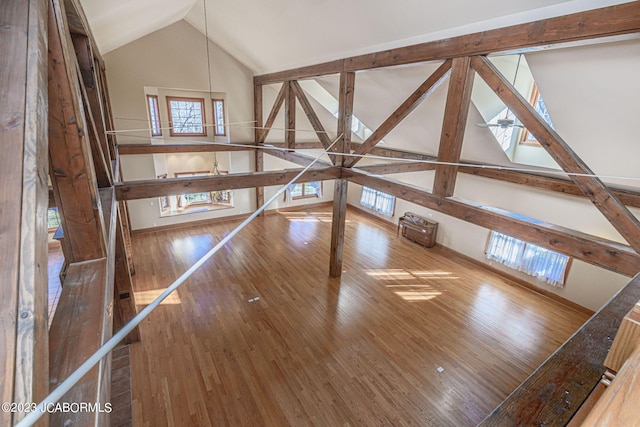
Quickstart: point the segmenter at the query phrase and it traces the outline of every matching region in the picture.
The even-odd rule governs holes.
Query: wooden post
[[[354,90],[355,80],[355,72],[344,72],[340,74],[340,82],[339,105],[337,133],[340,139],[333,150],[340,153],[350,153],[351,132],[353,113]],[[347,164],[348,159],[344,156],[339,156],[336,165],[343,166]]]
[[[48,204],[47,173],[47,71],[46,66],[47,2],[43,0],[31,0],[18,2],[0,2],[3,30],[0,39],[0,81],[6,83],[0,92],[0,168],[2,175],[0,182],[0,280],[0,317],[3,321],[0,333],[0,394],[3,402],[37,402],[48,393],[47,277],[46,211]],[[23,414],[0,411],[0,425],[11,425],[23,418]]]
[[[264,141],[261,140],[263,121],[263,88],[261,84],[254,84],[254,114],[255,124],[254,141],[256,145],[263,145]],[[254,161],[255,159],[255,172],[264,172],[264,154],[261,148],[255,150]],[[256,209],[263,205],[265,201],[264,196],[264,187],[259,185],[256,189]],[[264,211],[259,214],[259,216],[264,216]]]
[[[87,140],[87,124],[84,113],[77,73],[70,49],[63,5],[54,3],[53,9],[55,13],[51,13],[49,25],[49,83],[48,87],[49,103],[49,150],[51,178],[62,224],[69,250],[65,255],[66,261],[70,263],[100,258],[106,256],[105,228],[91,155],[91,149]]]
[[[463,57],[453,59],[443,123],[438,158],[439,162],[457,163],[459,162],[468,113],[470,104],[474,73],[470,66],[470,57]],[[433,190],[434,195],[448,197],[453,195],[458,167],[459,166],[437,164],[436,169]]]
[[[334,181],[334,194],[332,224],[330,259],[330,271],[329,273],[331,277],[340,277],[342,273],[343,252],[346,224],[346,217],[348,182],[346,179],[338,179]],[[335,150],[342,153],[346,153],[350,152],[351,130],[353,111],[355,72],[343,72],[340,76],[340,85],[339,104],[338,125],[337,129],[338,133],[339,141]],[[344,165],[346,162],[346,156],[340,156],[336,158],[336,166]]]
[[[348,182],[346,179],[336,179],[334,182],[334,195],[331,240],[330,261],[329,276],[335,278],[340,277],[342,273],[343,255],[346,221],[347,198]]]
[[[285,81],[283,84],[285,91],[285,144],[288,149],[295,149],[295,144],[296,134],[295,130],[296,126],[296,101],[295,94],[290,81]]]

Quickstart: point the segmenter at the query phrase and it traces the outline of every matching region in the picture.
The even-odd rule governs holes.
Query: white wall
[[[183,20],[108,53],[105,57],[112,105],[117,129],[128,131],[118,135],[118,144],[139,143],[150,143],[148,118],[144,88],[158,88],[158,92],[182,90],[186,95],[194,91],[209,94],[209,79],[205,40],[204,36]],[[226,52],[213,43],[208,43],[211,60],[211,91],[225,94],[225,105],[228,123],[253,121],[253,75],[247,68]],[[160,217],[159,200],[155,198],[129,202],[130,219],[133,230],[251,212],[255,209],[255,189],[234,190],[234,208],[215,211],[194,213],[169,217]],[[124,180],[155,179],[157,175],[165,173],[172,177],[175,172],[191,170],[210,170],[213,165],[213,153],[202,153],[194,155],[144,155],[122,156],[121,161]],[[249,152],[218,153],[221,170],[237,173],[254,171],[253,153]],[[250,123],[243,126],[230,126],[228,138],[235,142],[253,141],[253,130]],[[175,138],[170,142],[189,142],[195,140],[211,141],[213,136],[206,138]],[[205,111],[211,116],[211,104],[205,104]],[[163,138],[154,138],[154,143],[163,143]]]

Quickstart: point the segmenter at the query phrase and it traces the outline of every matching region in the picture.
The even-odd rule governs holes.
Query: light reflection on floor
[[[363,271],[364,273],[378,280],[393,282],[385,285],[385,287],[391,290],[397,295],[407,302],[416,302],[427,301],[442,295],[443,290],[435,288],[433,282],[444,280],[456,280],[460,279],[451,272],[436,270],[428,271],[420,270],[394,269],[371,269]],[[393,284],[396,282],[402,282],[402,284]]]
[[[146,306],[152,302],[167,289],[150,289],[152,290],[140,291],[135,292],[135,299],[136,305],[142,305]],[[181,300],[177,290],[172,293],[164,300],[159,305],[170,305],[181,304]]]

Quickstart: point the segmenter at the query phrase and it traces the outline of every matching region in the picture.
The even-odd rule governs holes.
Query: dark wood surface
[[[331,145],[331,141],[320,120],[314,110],[309,100],[304,91],[297,81],[291,81],[291,86],[292,90],[299,102],[307,118],[315,131],[318,138],[324,148],[326,149]]]
[[[76,90],[79,86],[77,71],[73,64],[73,50],[68,41],[69,36],[64,24],[64,11],[59,9],[56,17],[51,17],[49,21],[49,83],[48,87],[49,109],[49,150],[51,178],[62,225],[65,231],[65,257],[70,263],[100,258],[106,255],[106,245],[104,235],[104,220],[101,212],[96,181],[91,159],[91,151],[87,136],[87,124],[84,118],[83,104],[80,95]]]
[[[286,89],[288,85],[285,83],[283,83],[277,95],[271,110],[263,127],[262,132],[257,142],[259,143],[265,141],[274,123],[280,109],[285,101]]]
[[[234,145],[232,146],[224,144],[219,144],[195,143],[193,144],[124,144],[118,145],[118,151],[120,155],[151,154],[193,153],[203,152],[236,151],[241,151],[254,150],[253,143],[239,143],[247,145],[245,147]]]
[[[141,342],[130,346],[133,387],[134,426],[161,426],[400,425],[475,426],[589,317],[534,293],[439,248],[427,249],[396,235],[396,226],[349,209],[346,216],[343,271],[340,279],[327,278],[327,261],[330,251],[331,208],[312,207],[304,211],[275,213],[255,220],[141,324]],[[137,267],[135,290],[138,304],[145,305],[240,221],[133,236]]]
[[[537,425],[562,426],[568,423],[598,383],[606,369],[603,363],[620,324],[625,315],[640,299],[640,277],[636,276],[565,343],[482,422],[481,426]]]
[[[338,115],[337,132],[339,140],[331,150],[339,153],[349,153],[350,148],[354,98],[355,82],[356,77],[354,72],[344,72],[340,74],[339,86],[340,88],[338,99],[339,103]],[[349,159],[343,156],[338,156],[335,161],[335,165],[345,165]]]
[[[446,101],[437,161],[447,163],[459,163],[471,99],[474,77],[474,73],[470,66],[470,57],[461,57],[453,60]],[[438,164],[436,167],[433,188],[433,194],[443,197],[453,196],[457,174],[458,166],[446,164]]]
[[[292,149],[295,147],[296,133],[295,129],[296,127],[296,99],[295,94],[291,86],[291,81],[283,83],[285,91],[284,93],[285,103],[284,109],[285,121],[285,143],[286,147]]]
[[[208,176],[173,178],[124,182],[115,184],[117,200],[130,200],[206,191],[229,190],[245,188],[252,188],[259,186],[284,185],[299,173],[301,170],[270,171]],[[299,178],[297,182],[308,182],[322,180],[334,179],[340,177],[340,167],[327,167],[325,168],[312,168],[308,170]]]

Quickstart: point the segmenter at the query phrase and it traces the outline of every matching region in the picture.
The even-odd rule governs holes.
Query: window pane
[[[487,258],[495,260],[511,268],[518,270],[535,277],[555,286],[563,286],[566,271],[570,257],[536,245],[493,231],[491,235],[487,251]]]
[[[364,186],[360,202],[362,206],[369,208],[386,216],[393,216],[395,200],[395,196],[372,189]]]
[[[154,95],[147,95],[149,113],[151,128],[151,132],[152,136],[162,136],[162,131],[160,121],[158,103],[158,97]]]
[[[49,229],[58,228],[60,225],[60,220],[58,214],[57,208],[49,208],[48,211],[48,227]]]
[[[292,197],[301,197],[303,194],[303,188],[302,184],[294,184],[291,189],[291,193]]]
[[[222,136],[226,135],[225,129],[224,116],[224,100],[213,100],[214,112],[214,116],[215,130],[214,134],[217,136]]]
[[[204,127],[204,100],[193,98],[175,98],[167,97],[170,116],[171,118],[171,134],[194,135],[206,135],[206,131]]]

